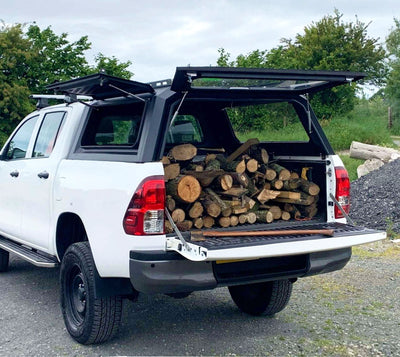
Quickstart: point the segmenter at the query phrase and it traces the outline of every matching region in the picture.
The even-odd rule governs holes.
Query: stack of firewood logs
[[[291,171],[275,162],[270,162],[268,152],[260,146],[258,139],[250,139],[228,156],[221,153],[211,153],[204,155],[197,155],[197,148],[190,144],[184,144],[173,147],[168,154],[161,159],[164,166],[166,185],[166,206],[177,227],[182,231],[205,228],[234,226],[248,223],[252,224],[257,222],[268,223],[278,220],[303,219],[311,218],[317,214],[318,195],[320,190],[319,186],[305,178],[300,177],[302,168],[295,168],[297,172]],[[173,231],[172,225],[167,219],[165,223],[167,233]]]

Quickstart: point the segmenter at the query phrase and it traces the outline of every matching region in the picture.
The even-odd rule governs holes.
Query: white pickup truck
[[[282,310],[289,301],[293,284],[298,278],[329,272],[343,268],[350,259],[352,246],[385,239],[386,233],[348,224],[346,218],[350,203],[348,176],[339,157],[335,155],[309,104],[308,94],[361,79],[364,74],[344,72],[195,67],[178,67],[173,81],[146,84],[98,74],[54,84],[47,87],[61,94],[64,104],[48,106],[46,101],[61,97],[39,95],[38,109],[23,120],[2,148],[0,156],[0,273],[8,270],[10,252],[38,266],[52,268],[60,266],[61,306],[67,330],[76,341],[85,344],[103,342],[116,335],[121,317],[122,299],[126,297],[133,299],[140,293],[161,293],[183,298],[194,291],[227,286],[234,301],[241,310],[254,315],[272,315]],[[215,151],[230,154],[241,145],[232,128],[231,120],[239,117],[247,121],[269,120],[278,122],[283,116],[295,118],[304,129],[304,136],[295,141],[260,143],[271,159],[290,169],[306,166],[321,189],[317,214],[308,220],[277,221],[270,224],[258,223],[218,229],[225,232],[236,232],[230,237],[206,237],[200,240],[191,240],[191,232],[165,233],[165,186],[163,164],[159,161],[175,144],[190,143],[196,146],[199,156]],[[241,231],[278,231],[275,236],[240,236]],[[334,235],[308,234],[305,230],[332,229]],[[301,231],[293,234],[279,234],[283,230]],[[260,108],[269,115],[263,117],[257,116]]]

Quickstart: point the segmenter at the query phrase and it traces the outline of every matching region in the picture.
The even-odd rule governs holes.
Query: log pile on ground
[[[318,213],[317,205],[320,188],[314,183],[300,177],[301,167],[292,172],[277,162],[270,162],[268,153],[259,143],[258,139],[250,139],[229,155],[211,153],[204,155],[197,155],[197,148],[190,144],[179,145],[172,148],[166,157],[162,158],[165,174],[167,198],[166,205],[176,226],[182,231],[215,227],[226,227],[259,222],[270,223],[277,220],[304,219],[310,219]],[[167,219],[165,223],[167,233],[173,231],[171,224]]]

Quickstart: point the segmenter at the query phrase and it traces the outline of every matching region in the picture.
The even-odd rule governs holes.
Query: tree
[[[104,70],[107,74],[126,79],[130,79],[133,75],[133,73],[127,69],[133,63],[130,61],[124,62],[120,62],[117,58],[113,56],[111,57],[107,57],[101,53],[98,53],[95,57],[96,66],[92,67],[90,72],[97,73]]]
[[[57,36],[53,31],[50,26],[42,30],[36,24],[29,26],[26,34],[27,38],[31,45],[31,50],[39,56],[40,60],[35,59],[28,62],[28,70],[26,74],[28,86],[31,91],[35,93],[46,93],[45,86],[56,81],[62,81],[85,75],[89,72],[89,67],[84,53],[92,47],[86,35],[74,42],[69,42],[67,38],[69,34],[63,33]]]
[[[395,121],[397,121],[400,116],[400,20],[394,19],[395,24],[386,40],[386,44],[389,55],[389,61],[390,71],[388,76],[387,83],[385,91],[385,95],[393,109]]]
[[[28,26],[20,24],[9,26],[3,23],[0,29],[0,142],[1,145],[21,119],[34,108],[33,102],[28,99],[30,93],[47,93],[46,86],[56,81],[62,81],[98,72],[103,69],[108,74],[130,79],[133,74],[128,69],[132,62],[121,62],[114,56],[108,57],[100,53],[95,57],[95,65],[89,65],[84,53],[92,47],[87,36],[83,36],[76,41],[70,43],[67,33],[55,34],[50,26],[42,30],[35,24]]]
[[[37,54],[31,48],[29,40],[23,37],[22,25],[7,26],[3,23],[0,33],[0,144],[6,139],[9,134],[23,117],[34,108],[32,104],[28,99],[29,91],[25,77],[26,73],[26,64],[33,60],[37,59]]]
[[[303,34],[297,34],[294,40],[290,39],[282,39],[279,46],[270,50],[256,50],[246,55],[239,55],[235,61],[230,61],[230,55],[223,49],[219,50],[220,55],[217,63],[248,67],[253,66],[257,67],[320,70],[354,71],[367,73],[366,83],[381,84],[386,74],[385,58],[386,54],[382,46],[378,43],[378,39],[369,38],[367,34],[367,26],[356,18],[355,22],[344,22],[339,11],[335,10],[334,14],[326,16],[319,21],[305,27]],[[329,118],[335,114],[348,112],[354,107],[355,93],[357,88],[355,84],[348,86],[343,86],[314,95],[312,102],[314,109],[319,117]]]

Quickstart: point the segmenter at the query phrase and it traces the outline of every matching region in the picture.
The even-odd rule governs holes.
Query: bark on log
[[[192,218],[196,218],[200,217],[203,213],[204,209],[202,205],[199,201],[195,201],[189,211],[189,216]]]
[[[282,189],[284,184],[282,180],[278,179],[274,179],[276,180],[271,181],[271,187],[277,190],[281,190]]]
[[[193,222],[188,220],[186,220],[182,222],[177,222],[176,225],[179,230],[183,232],[184,231],[188,231],[192,228],[193,224]]]
[[[195,201],[199,198],[201,191],[201,187],[199,181],[194,177],[190,175],[183,175],[179,176],[173,180],[170,180],[166,185],[166,190],[167,194],[172,196],[176,200],[187,203],[191,203]]]
[[[173,231],[174,231],[172,226],[170,222],[167,219],[165,222],[165,233],[173,233]]]
[[[242,187],[247,187],[249,184],[250,180],[248,176],[244,173],[230,172],[229,174],[232,178],[234,184],[244,186]]]
[[[195,177],[198,180],[202,187],[206,187],[210,185],[216,177],[217,177],[225,173],[223,170],[216,170],[214,171],[205,171],[201,172],[191,171],[185,171],[185,174]]]
[[[252,138],[254,139],[249,139],[235,150],[235,151],[228,156],[227,161],[230,162],[234,161],[237,158],[248,150],[251,146],[259,144],[259,140],[256,138]]]
[[[316,184],[307,180],[301,179],[301,190],[306,193],[310,195],[315,196],[319,194],[320,190],[319,186]]]
[[[249,152],[249,156],[255,159],[259,162],[264,164],[268,164],[269,160],[269,156],[267,151],[263,148],[261,148],[257,145],[253,145],[255,146],[250,147]]]
[[[176,208],[176,209],[172,211],[171,215],[172,219],[175,223],[182,222],[185,220],[186,215],[184,210],[180,208]]]
[[[288,191],[295,190],[297,190],[301,185],[302,179],[296,178],[298,179],[289,179],[288,181],[284,181],[283,188]]]
[[[258,222],[266,223],[270,223],[274,220],[273,218],[273,214],[268,210],[265,210],[261,211],[256,211],[255,214]]]
[[[350,147],[350,157],[364,160],[376,158],[381,160],[388,163],[392,159],[400,157],[400,151],[394,149],[382,147],[374,145],[371,145],[353,141]]]
[[[299,174],[296,172],[291,172],[290,177],[290,179],[298,179],[299,178]]]
[[[310,218],[314,217],[318,212],[317,204],[315,203],[311,204],[313,205],[307,206],[301,206],[300,205],[299,210],[303,216]]]
[[[205,171],[215,170],[219,170],[221,169],[221,165],[220,161],[216,160],[211,160],[206,164]]]
[[[175,201],[171,196],[167,195],[166,198],[166,205],[167,209],[171,212],[175,209],[176,205],[176,202]]]
[[[165,165],[164,168],[164,176],[165,180],[169,180],[174,179],[179,176],[180,172],[180,167],[179,163],[175,163],[173,164]]]
[[[277,175],[276,171],[271,168],[270,168],[265,165],[261,165],[258,170],[260,172],[264,174],[264,178],[269,181],[271,181],[275,179]]]
[[[181,144],[183,145],[178,145],[172,148],[169,154],[170,157],[177,161],[185,161],[190,160],[195,156],[197,155],[197,149],[194,145],[190,144]]]
[[[301,214],[297,207],[291,204],[287,203],[285,203],[283,209],[284,207],[284,210],[290,213],[293,218],[298,219],[301,217]]]
[[[279,179],[283,181],[288,180],[289,180],[290,176],[290,171],[285,168],[282,166],[275,163],[273,164],[271,164],[270,167],[277,172],[278,176]]]
[[[213,200],[212,200],[210,196],[207,196],[202,202],[203,205],[208,215],[215,218],[219,216],[221,213],[221,207]]]
[[[240,160],[242,161],[234,161],[230,162],[224,161],[226,162],[221,161],[221,168],[226,171],[229,172],[235,172],[243,174],[246,170],[246,164],[244,160]]]

